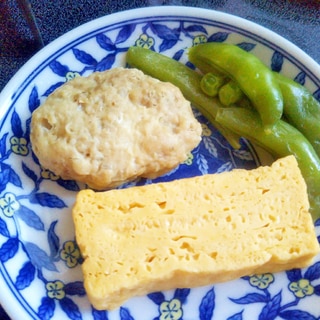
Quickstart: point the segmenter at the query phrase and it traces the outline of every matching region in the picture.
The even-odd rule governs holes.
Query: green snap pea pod
[[[204,74],[200,82],[200,86],[203,92],[209,96],[214,97],[218,95],[219,93],[219,89],[224,85],[226,81],[226,77],[217,75],[210,72],[205,74]]]
[[[133,46],[129,48],[126,56],[126,60],[129,66],[134,67],[153,77],[163,81],[170,82],[179,88],[186,99],[190,101],[222,134],[234,148],[239,149],[240,145],[238,136],[223,127],[215,121],[215,118],[218,108],[222,106],[217,98],[210,97],[201,90],[200,84],[202,76],[198,73],[185,65],[173,59],[148,49]]]
[[[223,43],[217,43],[211,42],[209,43],[200,44],[189,49],[188,55],[191,62],[200,69],[204,65],[208,71],[207,65],[212,66],[213,70],[217,70],[224,73],[237,82],[239,86],[244,93],[251,101],[253,105],[259,113],[263,123],[267,127],[271,127],[274,123],[281,118],[283,110],[283,103],[281,91],[272,71],[258,58],[252,54],[234,45]],[[201,65],[196,64],[201,61]]]
[[[274,73],[282,92],[284,104],[284,114],[287,120],[306,136],[316,151],[320,158],[320,104],[310,92],[305,87],[290,79],[280,74]]]
[[[236,108],[227,108],[219,109],[216,119],[220,124],[252,142],[255,143],[268,151],[276,157],[282,157],[292,155],[296,157],[299,167],[306,182],[310,204],[310,211],[314,220],[320,218],[320,159],[312,146],[304,135],[294,127],[288,123],[282,120],[277,121],[270,132],[266,133],[260,118],[256,111],[252,111],[247,109],[234,107]]]
[[[189,48],[189,54],[188,52],[189,59],[203,74],[210,73],[214,74],[218,76],[226,76],[226,72],[214,66],[210,61],[208,62],[201,58],[191,53],[192,55],[191,57],[192,61],[190,59],[190,52],[191,48]]]

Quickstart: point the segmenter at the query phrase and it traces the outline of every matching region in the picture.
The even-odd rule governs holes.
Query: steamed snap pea
[[[250,59],[245,60],[243,67],[237,65],[241,60],[238,56],[234,65],[230,56],[227,60],[228,68],[216,67],[208,56],[211,50],[204,49],[204,55],[195,55],[195,48],[203,45],[199,45],[189,50],[189,56],[194,57],[193,62],[199,69],[205,73],[211,72],[222,78],[231,78],[245,94],[237,103],[238,107],[224,107],[217,97],[210,97],[202,91],[201,85],[202,75],[181,63],[163,55],[150,50],[132,46],[127,53],[127,62],[131,67],[135,67],[160,80],[170,82],[179,87],[184,96],[225,136],[232,146],[239,147],[239,137],[241,136],[255,143],[268,151],[276,157],[281,157],[289,155],[295,155],[303,176],[307,184],[310,204],[310,211],[314,219],[320,218],[320,160],[315,149],[296,124],[290,124],[281,119],[283,104],[281,91],[285,99],[285,116],[289,119],[289,112],[293,112],[293,117],[297,121],[303,117],[307,119],[302,126],[314,128],[314,137],[319,138],[318,121],[312,122],[312,117],[319,119],[320,115],[318,106],[304,89],[278,77],[270,70],[262,74],[255,70],[259,65],[254,58],[254,69],[249,71],[249,78],[246,74],[246,70],[250,67]],[[248,95],[239,83],[247,81],[252,86],[252,90],[257,89],[260,93],[253,96]],[[260,106],[268,107],[268,102],[278,101],[276,97],[281,97],[281,106],[274,105],[265,112]],[[230,74],[228,69],[238,69],[234,74],[245,73],[238,83],[237,77]],[[259,101],[258,96],[265,104],[259,104],[260,108],[252,109],[253,101]],[[252,80],[254,73],[263,79],[259,83],[257,79]],[[266,123],[271,123],[272,119],[272,126],[266,131]],[[271,109],[275,112],[276,116],[270,116]],[[265,93],[267,98],[263,101]],[[275,80],[277,86],[273,86]],[[206,83],[210,88],[210,82]],[[281,87],[280,96],[278,91]],[[301,103],[307,106],[302,107]]]
[[[289,123],[290,123],[303,133],[313,146],[319,157],[320,157],[320,104],[310,92],[305,87],[290,79],[280,74],[274,73],[282,92],[284,104],[284,114]]]
[[[129,66],[134,67],[153,77],[163,81],[170,82],[178,87],[181,91],[185,98],[191,102],[221,133],[233,147],[238,149],[240,146],[239,141],[239,137],[223,127],[215,121],[215,117],[218,110],[221,106],[221,104],[217,98],[210,97],[203,92],[200,85],[202,77],[200,74],[183,64],[173,59],[148,49],[146,49],[139,47],[130,47],[126,56],[126,60]]]
[[[225,108],[219,110],[216,116],[216,121],[243,137],[267,150],[276,157],[282,157],[292,155],[296,157],[299,167],[307,185],[308,195],[310,203],[310,211],[314,220],[320,218],[320,159],[310,143],[300,131],[288,123],[282,120],[278,120],[270,131],[266,132],[259,116],[256,111],[235,107]]]
[[[236,82],[244,93],[250,100],[253,105],[259,113],[265,127],[271,127],[281,118],[283,110],[283,101],[281,91],[272,71],[265,65],[262,62],[259,58],[235,45],[223,43],[215,43],[211,42],[197,45],[189,49],[188,55],[191,62],[201,70],[202,66],[204,68],[203,72],[209,72],[209,65],[215,70],[228,76]]]

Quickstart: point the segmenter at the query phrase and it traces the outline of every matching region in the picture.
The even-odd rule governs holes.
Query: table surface
[[[26,0],[1,0],[0,7],[0,92],[10,79],[26,61],[40,49],[68,31],[84,23],[99,17],[116,12],[135,8],[159,5],[173,5],[199,7],[221,11],[239,16],[255,22],[276,32],[298,46],[320,64],[320,0],[314,0],[192,0],[143,0],[139,1],[129,0],[62,0],[48,1],[30,0],[29,3],[32,9],[33,16],[27,15],[25,9]],[[0,319],[5,320],[9,319],[0,305]]]

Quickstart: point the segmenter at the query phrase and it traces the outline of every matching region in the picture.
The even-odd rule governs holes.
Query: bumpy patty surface
[[[46,100],[32,115],[31,130],[31,139],[32,147],[42,166],[52,171],[64,179],[71,179],[81,181],[96,189],[107,189],[139,177],[154,178],[167,172],[185,160],[189,152],[197,146],[201,139],[201,126],[194,117],[190,104],[182,95],[178,88],[169,83],[161,82],[144,74],[136,69],[117,68],[107,71],[94,73],[87,77],[78,77],[65,84],[50,95]]]

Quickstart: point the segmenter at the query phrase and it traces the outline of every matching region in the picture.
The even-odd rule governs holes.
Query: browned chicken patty
[[[128,69],[119,67],[103,72],[96,72],[87,77],[78,77],[66,83],[51,94],[46,100],[32,115],[31,128],[31,142],[33,150],[42,166],[64,179],[70,179],[83,182],[95,189],[101,190],[115,187],[139,177],[154,178],[169,171],[185,160],[189,152],[197,146],[201,139],[201,126],[194,116],[190,104],[183,96],[179,89],[170,83],[165,83],[144,74],[136,69]]]

